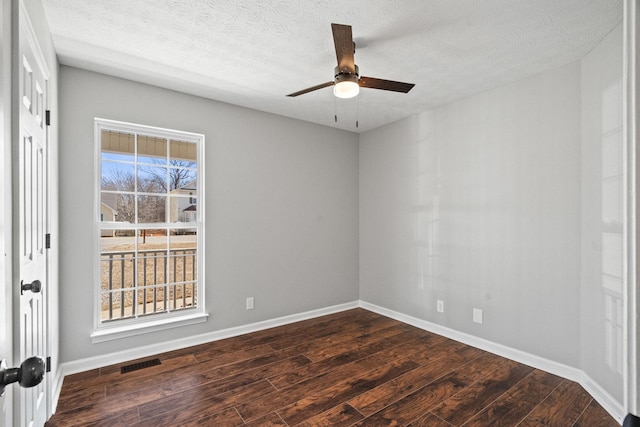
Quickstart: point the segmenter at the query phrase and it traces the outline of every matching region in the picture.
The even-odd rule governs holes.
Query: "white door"
[[[45,117],[49,74],[28,19],[21,8],[19,28],[19,136],[14,147],[14,160],[18,154],[14,167],[14,187],[17,191],[14,195],[14,219],[14,250],[14,276],[16,280],[14,291],[19,298],[18,318],[14,323],[19,343],[15,360],[22,361],[34,355],[46,359],[47,329],[47,252],[45,248],[45,238],[48,215],[46,192],[48,188],[47,154],[47,127]],[[15,389],[14,421],[17,426],[43,426],[47,416],[46,392],[48,379],[44,379],[37,387]]]

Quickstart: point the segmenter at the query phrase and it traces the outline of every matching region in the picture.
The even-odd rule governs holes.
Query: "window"
[[[204,146],[204,135],[99,119],[95,119],[95,131],[97,162],[96,234],[98,242],[97,270],[96,327],[93,336],[94,342],[207,320],[204,310],[203,213],[203,169],[201,165]]]

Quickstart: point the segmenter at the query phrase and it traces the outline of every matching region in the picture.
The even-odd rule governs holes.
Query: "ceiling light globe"
[[[334,84],[334,94],[336,97],[345,99],[348,98],[353,98],[359,94],[359,86],[357,82],[351,81],[342,81]]]

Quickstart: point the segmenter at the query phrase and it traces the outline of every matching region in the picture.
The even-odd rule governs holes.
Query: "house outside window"
[[[196,209],[195,201],[202,198],[203,166],[204,135],[100,119],[95,119],[95,133],[97,158],[96,201],[97,254],[96,319],[93,337],[94,342],[136,334],[148,330],[157,330],[207,320],[204,308],[204,229],[202,208]]]

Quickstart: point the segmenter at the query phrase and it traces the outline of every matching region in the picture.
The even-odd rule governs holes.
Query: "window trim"
[[[201,134],[100,118],[95,117],[94,122],[94,163],[95,167],[93,216],[94,220],[93,235],[93,252],[94,272],[93,301],[94,321],[93,330],[90,336],[93,343],[108,341],[207,321],[209,315],[205,310],[205,238],[204,210],[205,204],[203,198],[205,193],[204,166],[203,168],[204,156],[205,134]],[[198,258],[197,275],[197,306],[189,309],[171,312],[148,315],[142,317],[122,319],[109,322],[102,322],[101,318],[100,289],[100,260],[101,248],[100,241],[102,229],[100,218],[101,194],[101,131],[104,129],[120,132],[140,134],[170,139],[176,139],[196,143],[197,157],[197,166],[196,177],[198,184],[196,195],[199,200],[196,218]],[[109,228],[118,229],[117,224],[111,224]]]

